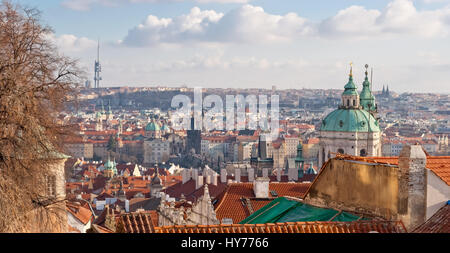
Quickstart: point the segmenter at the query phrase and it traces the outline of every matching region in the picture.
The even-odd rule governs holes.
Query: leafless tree
[[[70,133],[69,129],[58,117],[67,102],[74,98],[75,88],[81,77],[75,61],[59,54],[55,45],[49,38],[52,31],[49,27],[41,24],[40,12],[33,8],[28,8],[4,0],[0,5],[0,232],[24,231],[22,226],[28,222],[27,214],[37,209],[42,210],[39,217],[33,217],[46,223],[47,216],[53,212],[51,206],[58,200],[48,197],[48,188],[45,182],[51,173],[50,169],[59,158],[62,145],[62,135]]]

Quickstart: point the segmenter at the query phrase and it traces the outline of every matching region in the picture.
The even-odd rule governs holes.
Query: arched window
[[[361,149],[360,152],[360,156],[364,157],[367,156],[367,153],[365,149]]]
[[[356,106],[356,100],[353,100],[353,106]]]
[[[350,106],[350,102],[349,101],[351,100],[347,99],[347,106]]]
[[[341,147],[340,150],[339,148],[337,152],[341,154],[344,154],[344,151]]]

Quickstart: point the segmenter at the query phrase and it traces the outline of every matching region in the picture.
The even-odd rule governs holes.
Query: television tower
[[[102,79],[100,75],[101,70],[101,66],[99,58],[100,45],[98,40],[97,58],[96,62],[95,60],[95,65],[94,72],[95,70],[94,81],[94,88],[99,89],[100,87],[100,82]]]

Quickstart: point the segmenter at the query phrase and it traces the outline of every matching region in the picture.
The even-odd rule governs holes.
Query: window
[[[353,106],[356,106],[356,100],[353,100]]]
[[[344,154],[344,151],[341,147],[339,150],[338,148],[338,153],[343,154]]]
[[[365,149],[361,149],[360,152],[360,156],[364,157],[367,156],[367,153]]]
[[[347,106],[350,106],[350,103],[348,98],[347,101]]]
[[[52,197],[56,197],[56,176],[52,175],[48,175],[46,178],[47,194],[48,196]]]

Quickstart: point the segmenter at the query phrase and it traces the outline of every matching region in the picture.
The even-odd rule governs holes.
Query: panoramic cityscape
[[[1,2],[0,7],[0,147],[0,233],[253,233],[450,233],[450,64],[449,59],[450,1],[397,0],[368,3],[359,0],[343,3],[321,0],[329,5],[329,10],[320,10],[318,3],[282,1],[277,5],[270,1],[112,1],[54,0],[43,3],[23,0]],[[189,241],[176,242],[183,247],[215,248],[214,242],[198,245]],[[255,235],[253,247],[269,247],[271,242]],[[125,21],[113,21],[121,11]]]

